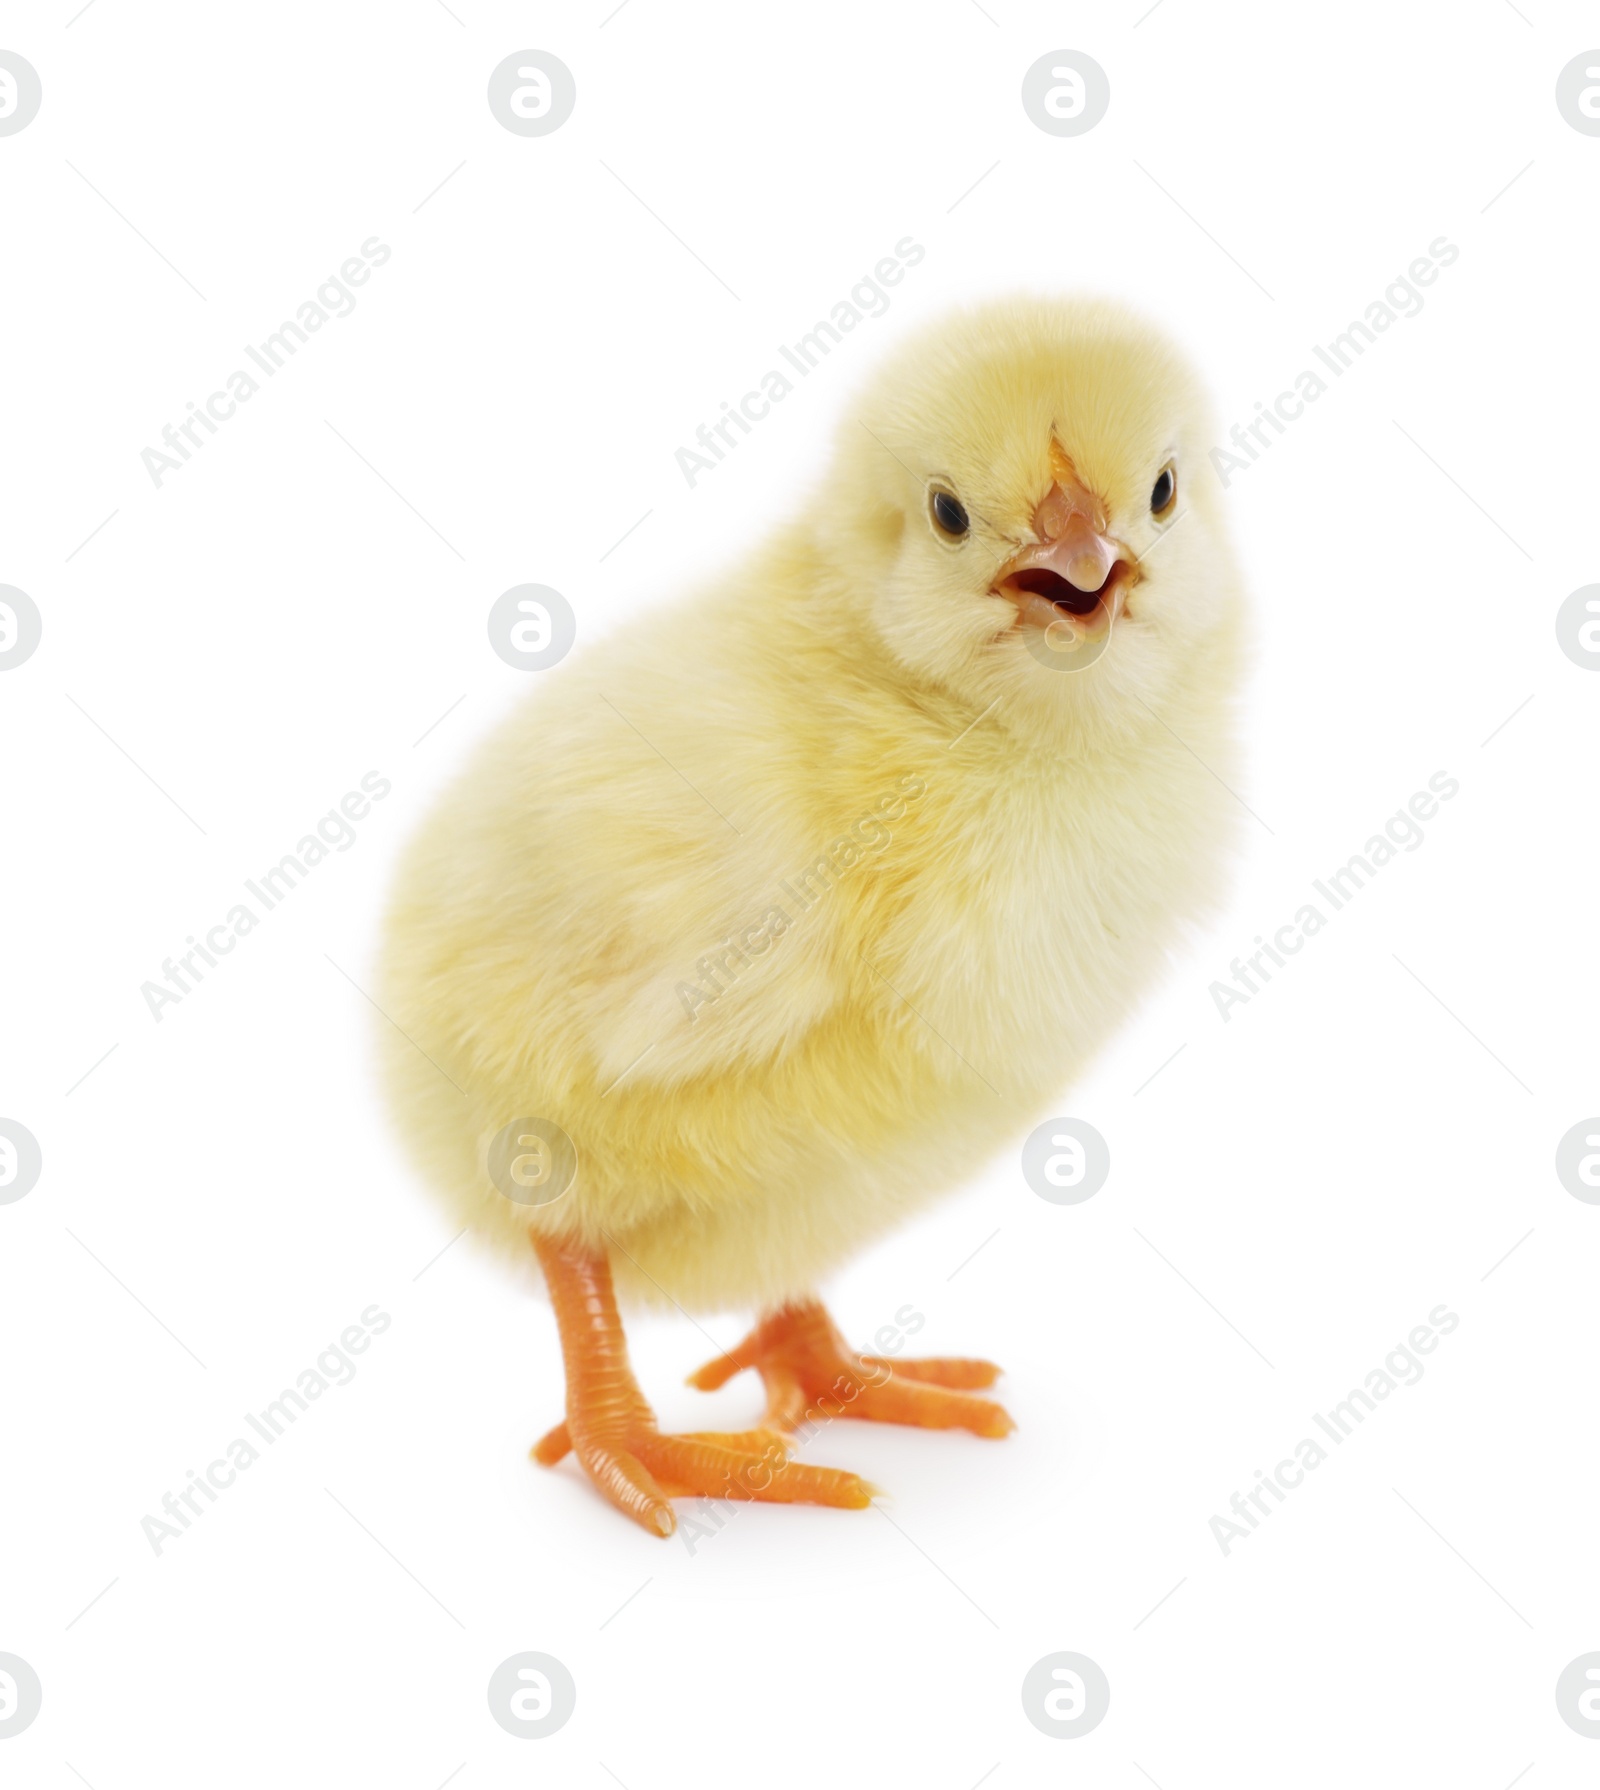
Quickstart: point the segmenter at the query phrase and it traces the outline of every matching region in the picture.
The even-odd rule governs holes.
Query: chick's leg
[[[768,1397],[767,1424],[786,1431],[839,1416],[933,1428],[961,1428],[992,1439],[1005,1436],[1015,1425],[999,1404],[972,1394],[993,1384],[1000,1370],[988,1361],[965,1358],[897,1359],[853,1353],[819,1301],[809,1298],[788,1303],[767,1317],[735,1349],[695,1372],[689,1383],[705,1390],[714,1390],[744,1368],[755,1367],[761,1374]]]
[[[677,1526],[670,1501],[673,1496],[705,1496],[865,1508],[874,1489],[854,1474],[792,1463],[782,1437],[766,1429],[738,1434],[663,1435],[633,1375],[606,1256],[534,1234],[533,1244],[544,1271],[560,1333],[567,1385],[567,1419],[533,1448],[534,1459],[552,1466],[571,1450],[602,1493],[620,1510],[652,1533],[669,1536]]]

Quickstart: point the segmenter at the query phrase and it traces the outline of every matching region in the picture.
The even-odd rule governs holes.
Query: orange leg
[[[559,1328],[567,1382],[567,1419],[534,1447],[533,1457],[552,1466],[571,1450],[599,1489],[616,1507],[652,1533],[667,1537],[677,1526],[670,1499],[676,1496],[697,1496],[866,1508],[875,1489],[852,1473],[793,1463],[783,1437],[768,1429],[735,1434],[663,1435],[632,1373],[606,1256],[534,1235],[533,1243],[543,1268]]]
[[[852,1353],[820,1302],[810,1298],[785,1305],[762,1322],[735,1349],[695,1372],[689,1384],[713,1391],[747,1366],[760,1371],[768,1397],[767,1424],[784,1431],[838,1416],[932,1428],[962,1428],[984,1437],[999,1438],[1015,1428],[1010,1417],[998,1403],[973,1396],[973,1390],[990,1387],[1001,1371],[991,1362],[964,1358],[896,1359]]]

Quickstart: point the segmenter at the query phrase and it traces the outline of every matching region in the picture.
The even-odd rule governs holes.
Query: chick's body
[[[706,593],[633,624],[554,674],[485,744],[413,842],[394,893],[380,991],[395,1108],[429,1176],[466,1222],[525,1252],[530,1229],[606,1254],[631,1291],[700,1309],[789,1300],[1022,1133],[1125,1017],[1183,923],[1211,900],[1233,818],[1225,787],[1240,605],[1232,562],[1201,476],[1205,417],[1187,372],[1159,338],[1109,310],[1041,303],[992,308],[912,344],[842,429],[833,473],[802,518]],[[1106,538],[1125,544],[1129,594],[1097,659],[1060,671],[1021,626],[1019,599],[995,579],[1029,542],[1041,498],[1064,483],[1099,495]],[[579,1169],[569,1191],[545,1206],[507,1200],[486,1172],[487,1142],[514,1118],[551,1119],[574,1141]],[[1171,542],[1148,513],[1151,476],[1170,457],[1186,490]],[[958,493],[972,520],[964,539],[943,539],[927,518],[931,488]]]

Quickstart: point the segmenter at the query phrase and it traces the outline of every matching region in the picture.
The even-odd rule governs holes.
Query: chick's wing
[[[808,778],[746,678],[719,669],[715,653],[689,654],[678,639],[671,672],[644,650],[597,657],[595,669],[517,715],[468,775],[434,859],[442,905],[477,910],[476,929],[456,922],[429,932],[475,936],[474,963],[456,959],[450,975],[555,1050],[582,1053],[602,1088],[621,1078],[665,1084],[760,1064],[793,1047],[841,998],[841,903],[828,897],[835,871],[817,868],[823,828],[804,793]]]

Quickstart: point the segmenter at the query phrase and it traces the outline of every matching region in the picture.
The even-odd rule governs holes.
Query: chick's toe
[[[937,1429],[964,1429],[986,1438],[1003,1438],[1016,1426],[1000,1404],[972,1396],[973,1390],[991,1386],[1001,1371],[995,1364],[976,1358],[932,1358],[904,1360],[853,1354],[819,1300],[794,1301],[770,1315],[736,1347],[691,1374],[689,1384],[711,1391],[750,1366],[760,1372],[768,1396],[767,1424],[786,1433],[841,1417]]]

